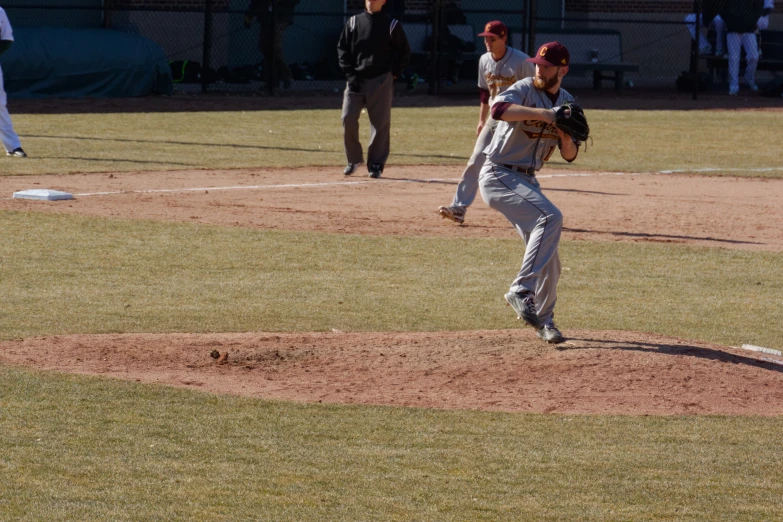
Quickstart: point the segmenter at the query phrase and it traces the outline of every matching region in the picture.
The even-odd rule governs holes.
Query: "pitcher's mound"
[[[303,402],[348,403],[546,413],[783,415],[783,359],[734,348],[641,333],[605,331],[565,331],[569,341],[555,347],[539,340],[532,329],[489,331],[414,333],[296,333],[71,335],[0,342],[0,361],[48,370],[99,375],[151,383],[190,387],[206,391]]]

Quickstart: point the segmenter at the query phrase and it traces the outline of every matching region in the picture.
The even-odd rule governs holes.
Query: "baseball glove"
[[[555,115],[555,125],[562,131],[571,136],[575,141],[585,142],[589,135],[589,127],[583,110],[580,105],[573,102],[567,102],[562,105],[553,108]]]

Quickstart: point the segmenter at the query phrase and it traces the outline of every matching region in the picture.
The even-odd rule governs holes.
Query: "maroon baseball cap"
[[[556,41],[543,44],[539,49],[535,57],[529,58],[525,61],[540,65],[559,66],[568,66],[570,62],[570,56],[567,48],[560,43]]]
[[[508,30],[506,25],[500,21],[491,21],[486,24],[483,32],[477,35],[483,37],[486,36],[493,36],[504,37],[508,34]]]

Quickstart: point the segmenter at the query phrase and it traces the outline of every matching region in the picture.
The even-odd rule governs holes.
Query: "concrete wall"
[[[7,8],[3,6],[13,27],[40,27],[44,26],[76,28],[101,27],[103,22],[102,0],[68,0],[68,5],[89,7],[94,9],[36,9],[35,6],[55,5],[57,1],[51,0],[24,0],[24,2],[14,2],[25,4],[25,8],[15,7]]]

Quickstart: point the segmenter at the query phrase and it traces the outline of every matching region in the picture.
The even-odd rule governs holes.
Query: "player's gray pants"
[[[478,191],[479,179],[480,172],[486,158],[485,157],[483,151],[488,146],[492,139],[497,122],[489,117],[477,138],[473,152],[462,175],[461,179],[458,185],[456,193],[453,199],[452,206],[460,207],[464,210],[472,204]]]
[[[538,317],[542,324],[552,320],[557,297],[556,291],[561,271],[558,249],[563,219],[561,211],[543,195],[536,177],[519,173],[493,163],[487,160],[482,168],[479,181],[482,198],[492,208],[499,211],[508,219],[525,241],[526,246],[521,268],[510,288],[512,292],[534,291],[536,300]]]
[[[359,137],[359,119],[362,109],[366,107],[371,127],[369,147],[367,153],[367,163],[385,165],[390,152],[390,137],[391,109],[393,94],[393,79],[390,73],[373,78],[364,80],[360,92],[351,92],[346,85],[342,110],[342,120],[344,131],[344,145],[347,162],[355,164],[363,162],[363,152]]]

